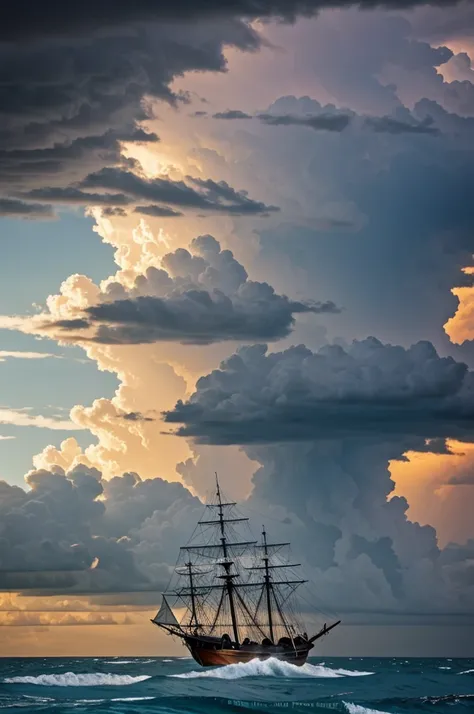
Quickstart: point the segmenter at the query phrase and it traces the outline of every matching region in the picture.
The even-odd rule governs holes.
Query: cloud
[[[154,421],[154,418],[149,416],[143,415],[142,413],[138,412],[128,412],[123,415],[122,418],[129,421]]]
[[[8,612],[0,613],[0,626],[23,626],[32,627],[45,626],[47,627],[89,625],[125,625],[134,624],[133,619],[128,615],[118,615],[114,613],[100,612],[78,613],[57,613],[43,612],[23,611],[21,612]]]
[[[0,424],[5,424],[23,427],[33,427],[54,430],[59,430],[76,431],[84,428],[68,420],[63,420],[30,413],[30,408],[20,409],[16,409],[0,407]]]
[[[210,235],[198,237],[191,242],[190,251],[181,248],[162,257],[162,269],[149,267],[145,275],[137,275],[132,290],[127,290],[119,282],[109,282],[105,293],[99,294],[93,303],[87,306],[82,300],[82,308],[77,315],[53,320],[45,318],[42,326],[46,333],[56,332],[63,339],[91,341],[102,344],[143,344],[164,341],[180,342],[186,344],[208,344],[225,340],[243,340],[278,339],[289,334],[293,327],[296,313],[336,313],[340,311],[332,301],[318,302],[294,301],[283,295],[278,295],[270,285],[249,280],[246,271],[229,250],[221,250],[220,244]]]
[[[6,590],[65,592],[105,592],[155,590],[165,587],[170,575],[170,565],[176,558],[176,545],[189,537],[195,522],[202,513],[202,504],[178,483],[171,484],[159,479],[143,480],[135,474],[127,474],[104,481],[96,469],[80,464],[66,472],[58,466],[50,470],[32,470],[26,478],[30,491],[0,481],[0,588]]]
[[[323,347],[315,353],[302,345],[277,353],[267,353],[266,347],[261,345],[243,348],[208,375],[198,380],[195,392],[187,402],[178,402],[174,410],[166,413],[166,422],[181,423],[177,433],[182,436],[190,436],[203,443],[237,444],[376,435],[380,437],[411,435],[428,438],[462,435],[473,436],[474,414],[471,405],[474,376],[465,365],[450,358],[440,358],[430,343],[421,341],[408,349],[383,344],[373,337],[344,348],[336,345]]]
[[[253,115],[250,115],[240,110],[229,110],[222,112],[218,112],[213,114],[213,118],[218,119],[224,119],[228,120],[239,119],[251,119]],[[203,113],[199,112],[200,116]]]
[[[54,218],[52,206],[35,203],[27,203],[17,199],[2,197],[0,197],[0,216],[4,217],[28,219],[50,219]]]
[[[420,122],[408,112],[400,111],[392,116],[368,117],[359,116],[354,112],[347,110],[337,110],[334,105],[322,106],[317,102],[306,97],[301,100],[294,108],[303,110],[303,101],[312,106],[313,111],[317,109],[317,113],[302,112],[297,114],[286,113],[281,115],[274,110],[285,103],[292,103],[292,97],[284,97],[276,102],[270,113],[260,113],[254,117],[239,110],[232,110],[215,114],[213,118],[230,120],[235,119],[246,119],[257,118],[264,124],[271,126],[303,126],[319,131],[343,132],[354,120],[362,126],[378,133],[386,133],[394,135],[407,134],[439,134],[439,129],[433,125],[433,119],[428,115]]]
[[[175,210],[168,207],[159,206],[155,205],[149,205],[147,206],[139,206],[135,207],[134,212],[137,213],[153,217],[178,217],[183,215],[183,213]]]
[[[51,37],[48,28],[58,27],[59,17],[55,14],[56,20],[35,31],[35,42],[15,42],[13,34],[0,44],[3,71],[0,80],[0,191],[0,211],[14,215],[29,215],[33,217],[49,217],[53,214],[49,206],[24,206],[18,202],[18,194],[47,188],[62,189],[75,188],[86,175],[100,171],[104,167],[131,166],[122,155],[123,144],[158,142],[158,136],[141,128],[140,123],[152,117],[151,102],[157,98],[177,105],[185,98],[169,89],[173,79],[191,70],[217,72],[225,70],[224,46],[233,46],[245,50],[256,50],[261,42],[250,26],[238,19],[209,20],[205,22],[150,22],[146,26],[134,27],[127,23],[110,31],[110,23],[93,22],[94,30],[81,36],[79,21],[74,37],[60,32]],[[77,193],[68,197],[76,204],[81,197]],[[57,193],[60,203],[69,196]],[[78,7],[78,15],[82,15],[84,9]]]
[[[237,191],[224,182],[218,182],[187,177],[188,183],[167,178],[160,178],[148,179],[132,172],[113,168],[103,168],[99,172],[88,175],[82,182],[82,186],[86,188],[100,188],[108,190],[118,190],[138,200],[145,200],[179,206],[185,208],[203,211],[208,211],[234,215],[254,215],[265,214],[279,209],[250,199],[244,191]],[[190,184],[194,184],[198,189],[194,189]]]
[[[52,203],[92,205],[96,206],[104,205],[113,207],[130,204],[131,199],[122,193],[117,194],[102,194],[85,192],[79,189],[72,187],[47,187],[45,188],[32,189],[25,197],[51,201]]]
[[[401,134],[409,133],[418,134],[436,134],[440,131],[436,127],[432,126],[432,120],[429,116],[424,120],[420,122],[407,122],[391,117],[386,116],[384,117],[369,117],[364,120],[367,127],[378,133]]]
[[[340,112],[324,113],[311,116],[297,116],[289,114],[280,115],[276,114],[261,114],[257,116],[263,123],[272,126],[305,126],[317,130],[340,132],[347,128],[352,118],[351,114]]]
[[[244,17],[255,18],[275,17],[291,20],[295,19],[298,15],[309,16],[325,8],[358,6],[362,9],[378,7],[393,9],[403,9],[427,4],[425,0],[345,0],[276,0],[260,2],[257,6],[250,0],[241,0],[228,6],[224,6],[216,0],[212,2],[198,3],[187,0],[179,0],[172,5],[161,4],[157,6],[152,0],[144,0],[131,6],[125,2],[115,3],[104,3],[99,12],[90,0],[84,3],[75,2],[71,4],[69,11],[59,11],[52,0],[43,3],[42,13],[27,14],[29,6],[26,0],[21,0],[16,8],[9,8],[1,14],[2,26],[1,37],[10,41],[52,35],[78,35],[99,29],[138,23],[175,20],[198,20],[208,18]],[[452,0],[432,0],[431,5],[452,7]]]
[[[409,521],[406,516],[407,503],[397,496],[387,500],[393,488],[386,466],[387,460],[400,454],[405,443],[368,440],[248,447],[259,466],[254,478],[254,491],[242,508],[270,521],[269,532],[278,528],[278,539],[290,539],[309,576],[318,583],[318,596],[340,612],[368,612],[390,618],[393,613],[424,613],[431,617],[453,612],[471,614],[470,586],[464,582],[471,556],[471,547],[452,544],[443,552],[437,547],[435,530]],[[168,583],[180,544],[187,541],[203,511],[203,504],[179,483],[169,483],[158,478],[144,480],[132,472],[104,480],[100,472],[81,463],[66,472],[57,465],[50,470],[34,470],[27,475],[28,491],[0,482],[0,588],[32,595],[96,595],[110,593],[110,598],[98,600],[90,619],[116,617],[109,607],[124,601],[118,593],[129,592],[127,603],[133,603],[134,593],[155,593]],[[36,614],[14,608],[10,624],[26,624]],[[58,612],[52,612],[50,624],[76,624]],[[73,619],[81,620],[85,615],[70,601]]]
[[[101,216],[105,218],[116,217],[126,217],[128,214],[123,208],[119,207],[104,207],[101,212]]]
[[[9,359],[22,359],[33,360],[53,358],[56,359],[61,359],[60,355],[44,352],[18,351],[10,351],[0,350],[0,362]]]

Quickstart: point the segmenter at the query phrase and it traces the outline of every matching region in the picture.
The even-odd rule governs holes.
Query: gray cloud
[[[312,15],[325,8],[348,7],[356,5],[362,9],[378,7],[393,9],[403,9],[427,4],[452,7],[454,0],[401,0],[320,0],[263,0],[257,4],[249,0],[237,0],[223,5],[216,0],[195,3],[188,0],[181,0],[169,5],[162,3],[158,5],[152,0],[141,0],[131,5],[123,0],[115,3],[103,2],[99,8],[90,0],[82,3],[72,2],[68,11],[63,11],[51,0],[42,3],[41,12],[31,12],[31,8],[27,0],[20,0],[16,5],[5,8],[0,15],[2,29],[0,37],[9,41],[52,35],[78,35],[102,28],[106,28],[140,22],[167,21],[171,19],[190,20],[217,17],[223,18],[241,16],[252,18],[277,17],[293,21],[299,15],[307,16]]]
[[[343,613],[352,612],[378,613],[383,617],[424,612],[430,618],[442,613],[471,614],[472,596],[469,568],[472,558],[472,541],[462,546],[451,544],[443,551],[437,547],[435,529],[410,522],[406,514],[408,505],[403,498],[393,496],[387,463],[415,444],[411,439],[385,441],[366,439],[246,447],[249,455],[260,465],[254,477],[254,492],[243,507],[269,522],[269,532],[278,530],[278,539],[290,539],[310,578],[318,583],[318,599]],[[30,594],[105,594],[99,602],[104,607],[133,600],[135,593],[155,593],[167,586],[180,546],[188,540],[203,511],[203,504],[181,485],[156,478],[145,480],[130,472],[105,481],[98,471],[80,464],[66,474],[62,469],[32,471],[27,475],[28,491],[0,480],[0,589],[25,591]]]
[[[0,197],[0,216],[5,217],[28,219],[50,219],[54,217],[54,213],[52,208],[50,205],[34,203],[28,203],[21,200],[10,198],[4,198]]]
[[[129,171],[108,167],[87,176],[82,182],[82,187],[89,188],[99,188],[109,190],[118,190],[138,200],[145,200],[179,206],[190,209],[238,215],[257,215],[279,210],[273,206],[269,206],[249,198],[244,191],[237,191],[224,182],[215,182],[211,180],[204,180],[187,177],[188,183],[164,178],[147,179]],[[188,184],[195,184],[196,189]]]
[[[254,117],[239,110],[231,110],[214,114],[212,118],[231,120],[247,119],[256,118],[268,126],[301,126],[320,131],[342,132],[355,120],[361,127],[369,129],[377,133],[386,133],[394,135],[407,134],[439,134],[439,129],[434,126],[432,117],[427,115],[420,121],[411,115],[409,111],[399,109],[391,116],[359,116],[354,112],[347,110],[338,110],[333,105],[321,106],[318,102],[307,97],[301,98],[295,107],[294,97],[284,97],[276,101],[271,112],[257,114]],[[299,113],[278,113],[277,109],[286,103],[292,105],[294,109],[300,110]],[[305,104],[311,106],[312,112],[302,112]]]
[[[410,122],[404,121],[391,117],[386,116],[384,117],[366,117],[365,122],[367,127],[378,133],[401,134],[435,134],[440,133],[438,129],[432,125],[433,121],[430,116],[420,122]]]
[[[139,206],[135,207],[134,212],[139,213],[145,215],[156,217],[178,217],[183,215],[182,212],[176,211],[168,207],[153,205],[149,205],[147,206]]]
[[[213,118],[218,119],[230,120],[237,119],[251,119],[252,116],[240,110],[229,110],[222,112],[218,112],[213,114]],[[201,114],[203,113],[198,113]]]
[[[295,315],[301,313],[335,313],[339,311],[333,302],[308,302],[294,301],[283,295],[278,295],[270,285],[249,280],[245,269],[228,250],[221,250],[220,245],[212,236],[200,236],[191,243],[191,252],[181,248],[164,256],[162,262],[164,269],[149,268],[144,276],[138,277],[132,290],[128,291],[119,283],[110,283],[99,304],[89,307],[76,319],[61,320],[47,325],[48,330],[59,328],[64,331],[83,330],[94,327],[94,335],[73,336],[69,339],[82,339],[108,344],[139,344],[163,341],[176,341],[188,344],[208,344],[224,340],[243,340],[278,339],[289,334],[293,327]]]
[[[338,112],[324,113],[315,115],[299,116],[288,114],[261,114],[257,117],[264,123],[271,126],[304,126],[319,131],[327,131],[340,132],[344,130],[349,124],[353,115],[348,113]]]
[[[187,98],[171,91],[169,86],[174,77],[190,70],[224,71],[226,62],[223,53],[225,44],[249,50],[259,47],[259,39],[255,32],[240,19],[210,20],[205,23],[152,23],[140,28],[128,26],[110,32],[94,23],[94,31],[83,37],[48,37],[39,31],[35,42],[13,42],[13,35],[0,45],[0,186],[6,198],[19,198],[18,194],[53,186],[58,190],[73,187],[88,174],[97,172],[105,166],[130,166],[131,162],[121,156],[121,141],[156,141],[157,137],[137,127],[137,123],[151,116],[142,100],[145,96],[158,98],[176,105]]]
[[[126,217],[127,213],[123,208],[119,207],[115,207],[111,206],[113,207],[106,207],[102,209],[102,216],[105,217],[109,217],[113,216],[120,217]]]
[[[131,198],[122,193],[106,193],[102,194],[86,192],[74,187],[51,187],[34,189],[26,194],[23,194],[25,198],[43,200],[61,204],[71,204],[94,205],[98,206],[102,205],[115,207],[120,206],[127,205],[131,202]]]
[[[267,353],[266,347],[259,345],[243,348],[208,375],[198,380],[195,392],[186,403],[178,402],[174,410],[166,413],[166,422],[181,423],[177,433],[182,436],[190,436],[203,443],[249,443],[325,439],[376,434],[380,436],[411,435],[426,438],[472,435],[474,426],[474,411],[471,404],[474,376],[465,365],[450,358],[440,358],[430,343],[422,341],[408,349],[384,345],[373,337],[344,348],[335,345],[324,347],[314,353],[303,345],[278,353]]]
[[[121,590],[148,590],[165,586],[176,551],[176,536],[186,540],[192,520],[182,521],[192,512],[195,521],[202,510],[201,503],[179,484],[170,484],[158,478],[144,482],[135,474],[126,474],[104,482],[97,470],[80,465],[66,473],[57,466],[54,471],[31,471],[27,477],[29,492],[0,480],[0,589],[14,589],[83,592],[105,592]]]
[[[152,417],[144,415],[140,412],[128,412],[123,415],[122,418],[128,421],[153,421],[156,420]]]

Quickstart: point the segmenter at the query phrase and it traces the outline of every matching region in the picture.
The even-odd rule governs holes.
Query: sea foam
[[[384,711],[365,707],[363,706],[348,702],[343,702],[349,714],[390,714]]]
[[[59,674],[44,674],[36,676],[19,676],[4,679],[4,683],[15,684],[28,684],[45,686],[78,687],[101,686],[122,686],[134,684],[150,679],[150,675],[131,676],[108,673],[88,673],[78,674],[70,672]]]
[[[274,658],[263,660],[254,659],[246,663],[236,663],[210,670],[193,671],[185,673],[170,675],[171,677],[187,679],[208,677],[229,680],[260,676],[297,678],[296,677],[334,678],[348,676],[363,676],[372,675],[373,672],[354,671],[342,669],[333,669],[320,665],[312,665],[307,663],[300,667]]]

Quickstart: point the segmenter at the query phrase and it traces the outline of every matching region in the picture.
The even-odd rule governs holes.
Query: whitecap
[[[171,663],[175,660],[171,659],[163,659],[162,661],[165,663]]]
[[[47,686],[60,686],[65,687],[72,686],[76,687],[99,686],[120,686],[129,685],[144,681],[150,678],[150,675],[131,676],[129,675],[121,675],[110,673],[82,673],[78,674],[70,672],[59,674],[44,674],[36,676],[20,676],[3,679],[5,683],[14,684],[29,684]]]
[[[438,669],[443,670],[449,670],[452,668],[449,666],[439,666]]]
[[[369,708],[349,702],[343,702],[349,714],[390,714],[384,711],[375,709]]]
[[[474,673],[474,669],[468,669],[470,670],[466,670],[459,673],[460,674],[469,674]]]
[[[151,696],[145,696],[141,697],[133,697],[113,698],[108,701],[117,702],[132,702],[139,701],[152,700],[156,698],[157,697]]]
[[[347,676],[365,676],[373,674],[373,672],[364,672],[341,669],[333,669],[320,665],[313,665],[306,663],[302,667],[273,658],[265,660],[254,659],[246,663],[236,663],[210,670],[193,671],[169,676],[177,678],[215,678],[229,680],[260,676],[281,677],[304,677],[335,678]]]
[[[133,664],[138,660],[107,660],[109,661],[104,661],[104,664]]]

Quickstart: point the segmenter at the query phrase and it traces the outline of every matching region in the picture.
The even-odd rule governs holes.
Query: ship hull
[[[309,651],[312,647],[307,647],[295,649],[284,648],[276,646],[266,647],[259,647],[231,649],[218,648],[207,643],[200,642],[195,640],[187,640],[186,644],[191,654],[197,663],[204,667],[211,666],[222,666],[239,663],[245,663],[255,659],[262,660],[273,658],[293,664],[297,666],[302,666],[306,661]]]

